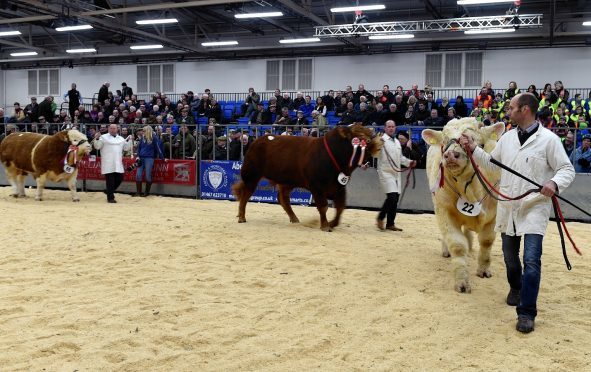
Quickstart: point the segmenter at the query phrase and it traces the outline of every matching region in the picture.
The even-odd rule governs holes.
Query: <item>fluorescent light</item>
[[[320,39],[316,37],[312,37],[314,38],[309,38],[289,39],[284,39],[278,41],[283,44],[299,43],[318,42],[320,41]]]
[[[414,38],[414,34],[393,34],[391,35],[375,35],[369,36],[370,41],[371,40],[379,40],[398,39],[410,39]]]
[[[178,19],[174,18],[169,18],[171,19],[160,19],[144,20],[140,20],[136,21],[136,24],[141,25],[148,25],[161,24],[178,23]]]
[[[487,29],[483,29],[467,30],[463,33],[469,35],[474,34],[479,34],[500,33],[508,33],[515,32],[515,28],[491,28]]]
[[[0,31],[0,36],[6,36],[21,35],[21,32],[19,31],[2,31],[1,33]]]
[[[78,53],[89,53],[96,52],[96,49],[94,48],[82,48],[78,49],[70,49],[66,50],[66,52],[71,54]]]
[[[354,6],[347,7],[343,7],[331,8],[330,11],[334,13],[335,12],[347,12],[375,10],[382,10],[386,8],[385,5],[379,4],[374,5]]]
[[[220,41],[216,42],[205,42],[201,43],[201,45],[206,47],[213,46],[221,46],[234,45],[238,45],[238,41]]]
[[[163,48],[163,45],[161,44],[155,44],[151,45],[134,45],[130,46],[130,49],[134,50],[153,49],[158,49]]]
[[[591,21],[585,21],[584,23],[583,21],[583,26],[591,26]]]
[[[515,1],[513,0],[458,0],[457,3],[459,5],[486,5],[490,4],[507,3],[512,3]]]
[[[10,55],[14,57],[25,56],[31,56],[38,55],[38,53],[33,51],[29,52],[20,52],[10,53]]]
[[[255,18],[274,17],[283,16],[283,12],[264,12],[262,13],[247,13],[235,14],[235,18],[240,19]]]
[[[72,31],[81,30],[92,29],[93,27],[92,25],[86,24],[87,25],[82,25],[68,26],[55,28],[55,30],[59,32]]]

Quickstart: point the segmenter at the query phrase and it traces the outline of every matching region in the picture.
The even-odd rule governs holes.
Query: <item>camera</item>
[[[132,172],[134,170],[138,167],[142,165],[142,162],[140,158],[136,158],[135,162],[126,168],[126,169],[128,172]]]

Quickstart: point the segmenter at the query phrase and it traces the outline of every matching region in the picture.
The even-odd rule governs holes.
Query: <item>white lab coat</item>
[[[123,155],[123,151],[129,151],[132,146],[132,141],[124,139],[124,138],[118,135],[115,137],[108,133],[101,136],[96,140],[94,142],[95,149],[100,150],[101,160],[101,174],[116,173],[124,173],[124,169],[122,161]]]
[[[397,139],[384,134],[381,139],[384,141],[383,146],[380,152],[377,172],[379,177],[380,183],[384,192],[389,193],[394,192],[401,193],[401,173],[395,171],[392,167],[391,162],[393,162],[395,167],[400,170],[402,165],[408,167],[411,161],[402,155],[402,148],[400,143]]]
[[[492,152],[488,154],[479,147],[473,152],[477,162],[490,169],[498,168],[489,161],[491,157],[538,183],[542,185],[549,180],[554,181],[558,187],[558,194],[562,193],[574,179],[575,175],[574,168],[567,155],[558,136],[540,125],[537,131],[521,146],[519,142],[517,129],[510,131],[503,135]],[[526,234],[537,234],[544,235],[553,209],[551,199],[538,193],[533,193],[522,199],[515,201],[503,201],[498,203],[495,230],[511,236],[522,236]],[[501,174],[500,190],[503,194],[514,197],[524,193],[535,186],[519,177],[503,170]]]

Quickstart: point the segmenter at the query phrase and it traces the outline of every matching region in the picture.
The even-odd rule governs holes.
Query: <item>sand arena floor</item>
[[[514,331],[515,311],[503,303],[507,288],[499,238],[493,249],[491,280],[476,278],[474,258],[470,260],[473,294],[454,293],[449,261],[441,257],[439,236],[433,215],[399,215],[397,223],[405,232],[377,232],[374,226],[375,212],[346,210],[342,225],[332,234],[319,231],[316,208],[294,207],[303,224],[291,225],[279,205],[248,204],[246,225],[236,223],[236,203],[155,197],[145,199],[119,195],[117,205],[106,204],[102,193],[81,193],[81,203],[72,203],[67,192],[48,190],[44,202],[35,202],[32,197],[17,200],[8,196],[9,188],[0,188],[0,210],[3,228],[0,240],[0,371],[51,371],[230,371],[241,370],[274,371],[365,371],[370,370],[481,371],[522,370],[591,371],[591,250],[590,225],[572,223],[568,225],[585,256],[579,257],[569,251],[574,268],[570,273],[565,268],[555,227],[551,226],[545,242],[542,283],[536,331],[526,336]]]

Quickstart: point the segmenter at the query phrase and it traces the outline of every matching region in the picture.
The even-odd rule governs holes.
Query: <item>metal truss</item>
[[[415,32],[453,32],[480,29],[520,27],[521,28],[538,28],[542,26],[542,14],[520,15],[508,15],[481,17],[470,17],[434,20],[414,21],[388,22],[319,26],[315,26],[315,37],[334,37],[382,35]]]

